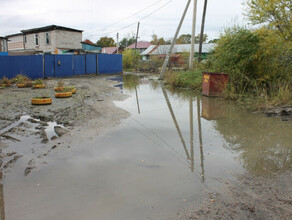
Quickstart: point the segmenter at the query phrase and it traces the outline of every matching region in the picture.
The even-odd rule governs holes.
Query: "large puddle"
[[[131,116],[111,131],[86,143],[81,144],[72,142],[70,151],[60,152],[54,156],[53,162],[39,170],[31,173],[28,177],[11,173],[4,181],[4,202],[0,204],[2,214],[5,202],[5,218],[13,220],[33,220],[60,219],[64,220],[119,219],[133,220],[138,219],[168,219],[175,216],[178,211],[185,207],[199,204],[202,200],[205,192],[220,187],[222,182],[234,179],[235,175],[247,172],[260,176],[268,176],[274,173],[291,169],[292,161],[292,124],[276,118],[267,118],[259,114],[250,113],[235,105],[215,99],[184,93],[173,93],[166,89],[157,81],[129,75],[120,80],[118,87],[126,94],[131,96],[124,101],[114,103],[119,107],[131,112]],[[2,197],[3,201],[3,188],[0,188]]]

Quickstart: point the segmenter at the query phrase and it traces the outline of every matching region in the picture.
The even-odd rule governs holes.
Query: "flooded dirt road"
[[[16,152],[17,160],[7,165],[2,181],[4,186],[0,188],[0,206],[2,218],[11,220],[86,219],[221,219],[287,219],[291,216],[292,200],[291,168],[292,164],[292,122],[284,122],[276,118],[268,118],[263,115],[250,113],[238,106],[215,99],[207,98],[184,92],[170,92],[158,81],[131,75],[122,77],[114,76],[106,79],[116,83],[116,92],[128,99],[119,98],[120,101],[113,101],[118,110],[100,111],[101,102],[90,106],[99,113],[97,118],[90,114],[91,120],[66,128],[68,133],[44,143],[34,135],[39,125],[34,119],[23,118],[17,129],[5,128],[10,130],[9,136],[17,140],[2,139],[2,154]],[[101,119],[106,130],[102,132]],[[110,123],[111,116],[116,123]]]

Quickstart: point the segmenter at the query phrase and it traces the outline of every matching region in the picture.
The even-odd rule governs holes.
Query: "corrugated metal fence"
[[[27,76],[33,79],[39,78],[52,77],[67,77],[79,75],[90,74],[111,74],[120,73],[123,71],[122,64],[122,55],[118,54],[111,55],[105,54],[92,54],[88,55],[43,55],[21,56],[6,56],[0,57],[0,77],[7,76],[5,77],[12,78],[18,74],[22,74]]]

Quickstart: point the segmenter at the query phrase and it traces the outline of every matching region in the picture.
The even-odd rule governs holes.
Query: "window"
[[[24,42],[27,43],[27,38],[25,34],[24,37]]]
[[[47,46],[48,44],[49,46],[50,42],[49,32],[46,32],[45,37]]]
[[[35,45],[38,46],[39,44],[38,34],[35,34]]]

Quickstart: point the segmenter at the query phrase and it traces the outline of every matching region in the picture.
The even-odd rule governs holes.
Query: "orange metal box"
[[[222,73],[207,72],[203,72],[203,76],[202,91],[203,95],[207,96],[211,96],[215,97],[216,96],[220,96],[225,89],[227,85],[228,81],[228,74]]]

